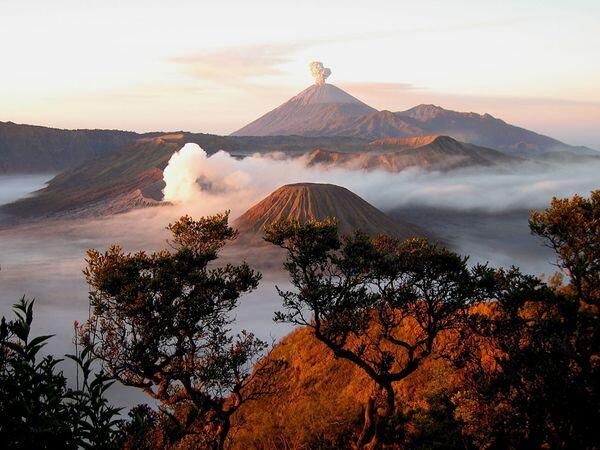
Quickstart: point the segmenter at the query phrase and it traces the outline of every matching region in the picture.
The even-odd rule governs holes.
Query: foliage
[[[124,384],[140,388],[163,405],[163,411],[172,421],[179,433],[171,433],[175,440],[181,440],[191,433],[199,446],[222,448],[230,430],[230,417],[241,404],[269,392],[269,376],[263,376],[261,385],[255,383],[256,374],[266,375],[277,369],[276,364],[258,364],[253,372],[252,367],[268,345],[245,330],[234,337],[229,331],[234,320],[231,315],[241,294],[256,289],[261,276],[244,263],[236,266],[230,264],[220,267],[208,266],[217,259],[219,250],[238,234],[228,224],[228,213],[200,219],[196,222],[186,215],[168,227],[172,234],[171,250],[163,250],[149,255],[144,252],[124,253],[116,244],[103,254],[95,250],[89,250],[85,276],[92,289],[90,295],[92,315],[84,331],[95,343],[93,351],[106,365],[109,375]]]
[[[57,365],[62,361],[50,355],[38,360],[40,351],[52,336],[40,336],[30,339],[34,302],[23,299],[13,307],[17,318],[8,322],[3,317],[0,328],[0,440],[9,448],[19,449],[88,448],[104,449],[115,448],[118,420],[114,420],[120,409],[109,406],[103,395],[111,384],[102,373],[92,377],[91,369],[93,361],[88,355],[89,349],[84,350],[81,355],[73,357],[84,376],[84,385],[82,389],[68,389],[66,379],[62,373],[57,371]]]
[[[564,199],[554,198],[549,209],[539,212],[533,212],[529,222],[532,233],[543,238],[546,245],[553,249],[556,253],[558,258],[558,266],[566,271],[579,299],[585,303],[600,306],[600,189],[591,193],[590,198],[586,199],[576,195],[571,199]]]
[[[76,406],[77,412],[74,425],[80,439],[79,446],[83,448],[104,449],[114,449],[119,448],[118,439],[120,435],[118,427],[123,420],[117,418],[122,409],[110,405],[104,395],[114,383],[105,373],[102,369],[92,377],[92,369],[96,359],[92,353],[92,347],[89,345],[84,348],[80,354],[66,355],[69,359],[74,360],[82,374],[82,387],[77,386],[77,390],[70,391],[67,396]]]
[[[160,438],[160,433],[158,433],[159,421],[161,416],[159,412],[155,411],[146,405],[138,405],[131,409],[128,414],[129,420],[122,422],[120,429],[122,437],[122,448],[128,450],[149,450],[164,447],[164,443]]]
[[[404,420],[409,427],[404,426],[403,429],[410,428],[406,435],[402,448],[418,450],[434,450],[467,449],[474,448],[468,437],[463,434],[463,424],[456,414],[456,406],[447,392],[439,391],[428,396],[426,400],[426,406],[413,409],[406,416]]]
[[[0,435],[2,442],[9,447],[17,449],[37,448],[55,448],[59,446],[70,448],[77,448],[77,437],[72,425],[74,418],[74,411],[64,402],[67,394],[66,380],[61,372],[57,372],[56,367],[60,361],[51,356],[47,356],[38,361],[38,354],[50,336],[41,336],[30,339],[31,326],[33,319],[33,301],[29,302],[23,298],[13,307],[18,319],[8,322],[3,317],[0,330]]]
[[[402,242],[384,235],[374,240],[359,232],[352,236],[339,239],[335,221],[327,220],[322,222],[314,221],[302,224],[296,221],[283,221],[275,223],[267,229],[265,239],[287,250],[287,258],[284,264],[296,291],[278,291],[283,299],[284,311],[276,313],[275,320],[306,326],[338,357],[346,359],[361,368],[375,384],[376,388],[365,409],[365,422],[357,445],[378,446],[387,421],[396,411],[393,384],[404,379],[414,372],[424,360],[433,354],[445,354],[446,350],[437,346],[440,333],[454,329],[457,325],[461,314],[475,297],[476,291],[472,276],[466,265],[466,258],[421,239],[415,239]]]
[[[91,318],[78,336],[83,350],[67,357],[76,362],[82,385],[70,390],[58,365],[61,360],[39,354],[51,336],[30,337],[35,302],[23,299],[14,306],[16,319],[0,323],[0,440],[7,448],[97,448],[101,449],[222,448],[227,442],[235,448],[342,448],[354,446],[417,449],[476,448],[499,449],[570,448],[597,449],[597,425],[600,421],[600,361],[598,321],[600,191],[593,192],[590,198],[554,199],[549,209],[531,215],[530,227],[557,255],[557,265],[563,272],[545,281],[512,268],[468,267],[466,258],[424,240],[398,241],[385,235],[372,239],[359,232],[340,239],[335,221],[277,222],[267,229],[266,240],[287,250],[286,268],[294,289],[278,291],[284,303],[275,320],[303,326],[263,357],[267,345],[246,331],[232,336],[233,312],[241,295],[257,287],[261,276],[245,264],[216,266],[219,251],[236,236],[225,213],[196,221],[186,216],[168,227],[171,232],[170,251],[125,253],[116,245],[104,253],[89,250],[85,276],[91,287]],[[128,421],[116,419],[120,410],[108,404],[104,394],[115,381],[143,389],[163,406],[157,411],[143,405],[131,409]],[[98,364],[105,370],[91,374]]]
[[[569,284],[562,287],[561,276],[553,277],[548,285],[535,277],[521,274],[517,268],[489,270],[486,279],[487,295],[493,302],[471,316],[470,326],[473,336],[469,343],[464,371],[466,386],[459,408],[480,446],[494,448],[597,448],[597,425],[600,421],[600,357],[598,319],[598,290],[600,251],[598,238],[600,191],[595,191],[589,201],[576,196],[572,199],[554,199],[548,210],[532,214],[530,224],[533,233],[542,236],[557,253],[559,267],[565,270],[569,278]]]

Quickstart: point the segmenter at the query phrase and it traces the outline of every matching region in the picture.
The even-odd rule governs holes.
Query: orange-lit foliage
[[[234,449],[255,448],[345,448],[354,443],[362,425],[363,408],[373,390],[374,384],[361,369],[346,360],[335,358],[325,345],[317,340],[306,327],[293,332],[279,343],[272,352],[272,357],[286,361],[287,367],[276,376],[280,388],[278,395],[264,398],[241,407],[234,419],[234,428],[239,422],[246,425],[234,434]],[[459,373],[446,359],[432,358],[427,360],[402,383],[394,386],[397,403],[406,415],[415,410],[428,408],[427,398],[439,392],[453,395],[460,383]],[[443,345],[452,343],[447,332],[440,340]]]

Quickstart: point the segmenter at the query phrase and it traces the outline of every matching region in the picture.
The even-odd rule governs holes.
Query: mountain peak
[[[236,136],[269,136],[282,135],[315,136],[335,136],[352,137],[369,140],[426,136],[431,135],[445,135],[460,141],[498,150],[510,155],[526,155],[533,156],[551,152],[566,151],[583,155],[598,154],[590,149],[570,146],[549,137],[507,123],[489,114],[480,114],[473,112],[460,112],[448,109],[432,104],[421,104],[405,111],[392,112],[386,111],[378,111],[333,85],[325,83],[326,70],[318,82],[275,109],[232,134]]]
[[[433,104],[421,104],[407,110],[397,114],[407,116],[420,121],[427,121],[444,114],[449,111],[443,108]]]
[[[353,96],[332,84],[313,84],[288,101],[299,105],[330,104],[359,104],[369,108],[368,106]]]
[[[253,136],[305,134],[322,126],[323,124],[342,117],[349,117],[366,115],[377,111],[334,85],[324,83],[312,85],[275,109],[271,111],[232,134],[236,136]]]
[[[479,120],[483,120],[500,121],[500,120],[487,113],[481,114],[473,112],[460,112],[443,108],[433,104],[421,104],[404,111],[395,113],[400,116],[407,116],[412,118],[421,122],[426,122],[440,117],[461,118],[471,118]]]

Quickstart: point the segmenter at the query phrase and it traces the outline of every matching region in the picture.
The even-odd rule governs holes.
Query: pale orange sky
[[[397,1],[373,0],[369,2],[331,1],[177,1],[75,1],[71,0],[0,2],[0,35],[2,64],[0,72],[0,120],[70,128],[114,128],[140,130],[184,130],[227,134],[288,99],[312,82],[307,66],[311,60],[321,60],[334,71],[328,80],[379,109],[402,110],[423,102],[458,110],[484,112],[573,144],[600,147],[600,2],[588,0],[564,1]]]

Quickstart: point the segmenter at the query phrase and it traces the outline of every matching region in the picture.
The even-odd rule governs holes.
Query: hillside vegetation
[[[52,336],[31,336],[34,303],[23,299],[14,306],[15,318],[0,322],[0,433],[7,448],[198,449],[420,449],[597,449],[600,416],[599,365],[600,251],[600,190],[595,190],[589,198],[553,199],[549,209],[530,214],[530,230],[555,252],[559,273],[547,279],[522,273],[517,267],[497,268],[479,264],[467,266],[467,258],[424,239],[399,240],[387,235],[372,237],[360,232],[340,238],[335,220],[279,220],[265,228],[265,240],[284,251],[289,282],[277,289],[282,303],[273,320],[299,327],[273,348],[247,330],[234,333],[238,301],[258,287],[262,276],[245,262],[218,264],[219,252],[239,234],[228,224],[228,213],[197,219],[185,216],[167,226],[171,233],[168,247],[154,252],[125,252],[117,243],[104,251],[88,250],[84,275],[89,286],[89,321],[74,324],[74,358],[80,375],[76,388],[69,388],[54,356],[40,357],[40,349]],[[112,380],[143,391],[159,405],[158,411],[139,404],[123,419],[104,396]]]

